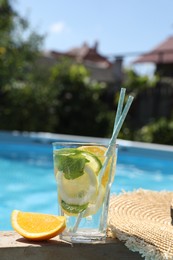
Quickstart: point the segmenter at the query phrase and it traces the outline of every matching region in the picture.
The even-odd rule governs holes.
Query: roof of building
[[[153,63],[157,64],[161,63],[165,64],[169,63],[173,63],[173,36],[171,36],[166,39],[166,40],[161,43],[155,48],[149,52],[142,55],[133,62],[134,63]]]
[[[108,59],[108,58],[98,53],[98,42],[96,42],[93,47],[91,47],[86,43],[85,43],[80,47],[76,47],[69,50],[65,52],[63,52],[51,51],[51,55],[56,58],[63,57],[69,57],[73,58],[78,62],[87,62],[89,61],[96,64],[99,67],[104,67],[106,68],[111,66],[112,64]]]

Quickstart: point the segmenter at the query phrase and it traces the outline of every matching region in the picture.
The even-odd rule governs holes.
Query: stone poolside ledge
[[[87,244],[74,244],[66,243],[60,240],[58,236],[54,238],[47,241],[39,242],[31,242],[23,238],[14,231],[0,231],[0,260],[13,260],[17,259],[24,260],[65,260],[69,259],[84,260],[86,259],[93,260],[97,259],[102,260],[120,260],[118,259],[125,260],[129,259],[138,260],[143,259],[138,253],[134,253],[128,250],[124,244],[117,239],[108,238],[105,243]]]

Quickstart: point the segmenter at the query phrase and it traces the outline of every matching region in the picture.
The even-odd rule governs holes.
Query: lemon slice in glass
[[[86,151],[83,151],[81,152],[82,154],[87,160],[86,164],[92,168],[96,175],[98,175],[99,172],[102,166],[102,164],[98,157],[91,153]],[[79,147],[78,149],[80,149]]]
[[[98,193],[98,182],[97,177],[94,171],[90,166],[86,164],[84,168],[84,174],[74,179],[66,179],[64,175],[64,173],[59,171],[57,175],[58,189],[59,195],[62,200],[66,203],[70,205],[76,205],[81,206],[95,200],[96,197]]]
[[[104,146],[82,146],[77,148],[82,151],[83,151],[84,156],[90,161],[86,163],[91,166],[94,170],[96,174],[99,174],[99,172],[102,166],[103,163],[104,165],[105,158],[105,154],[107,150],[108,149]],[[108,183],[109,177],[111,169],[111,164],[112,160],[111,159],[106,168],[101,182],[105,188]],[[114,165],[116,162],[116,158],[114,158]],[[98,161],[100,161],[100,164],[98,164]],[[90,157],[91,155],[91,159]]]

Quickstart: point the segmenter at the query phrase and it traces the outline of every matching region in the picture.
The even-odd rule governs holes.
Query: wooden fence
[[[134,126],[138,127],[149,123],[159,118],[163,117],[168,118],[173,117],[173,86],[170,84],[157,83],[159,84],[156,87],[143,90],[140,94],[138,94],[133,103],[132,108],[130,112],[130,117],[132,121],[133,126]]]

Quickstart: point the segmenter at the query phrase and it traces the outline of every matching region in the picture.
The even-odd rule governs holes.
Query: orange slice
[[[57,216],[48,214],[37,213],[27,212],[23,212],[18,210],[14,210],[11,216],[11,220],[12,226],[16,232],[17,232],[22,236],[28,239],[33,240],[47,240],[59,234],[65,229],[66,225],[65,217],[61,216]]]
[[[93,153],[95,156],[104,156],[104,153],[106,152],[107,148],[103,146],[82,146],[80,147],[77,148],[84,151],[86,151]],[[103,159],[104,157],[102,159],[102,163],[104,159]]]

